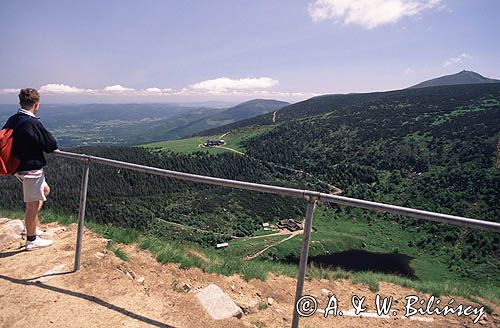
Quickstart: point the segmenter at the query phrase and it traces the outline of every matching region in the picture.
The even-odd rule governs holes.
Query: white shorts
[[[31,175],[27,174],[20,174],[19,173],[15,175],[18,180],[23,183],[23,192],[24,202],[26,203],[41,200],[45,202],[46,198],[44,192],[44,188],[49,185],[45,182],[45,177],[43,171],[40,173]]]

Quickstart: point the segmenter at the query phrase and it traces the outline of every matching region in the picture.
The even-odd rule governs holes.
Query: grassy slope
[[[314,216],[310,255],[315,255],[351,249],[361,249],[364,242],[366,250],[376,252],[390,252],[395,250],[413,257],[411,264],[418,278],[412,279],[392,275],[373,272],[349,272],[312,267],[307,275],[311,278],[340,279],[350,279],[354,282],[368,285],[372,291],[377,291],[379,282],[386,281],[438,296],[443,295],[463,296],[475,301],[477,296],[487,299],[496,304],[500,303],[500,289],[497,283],[476,282],[467,280],[449,273],[446,269],[446,263],[450,260],[446,254],[430,257],[422,250],[408,245],[419,237],[403,230],[401,226],[394,222],[365,222],[362,217],[363,211],[354,217],[348,217],[319,206]],[[267,251],[259,258],[249,261],[242,259],[248,255],[252,255],[266,246],[286,237],[280,236],[249,240],[239,240],[230,242],[230,247],[220,250],[202,247],[196,244],[175,242],[157,236],[143,235],[135,230],[87,222],[87,227],[113,241],[125,244],[136,243],[143,249],[151,251],[161,263],[178,263],[182,268],[199,267],[208,272],[214,272],[226,275],[240,274],[246,279],[266,279],[268,272],[294,277],[297,273],[297,265],[272,260],[267,256],[271,251],[277,258],[300,253],[301,235]],[[42,222],[58,222],[62,224],[76,223],[76,216],[61,214],[50,211],[43,211]],[[0,216],[22,219],[22,212],[0,210]],[[128,256],[115,244],[112,250],[125,260]]]
[[[159,150],[167,149],[174,152],[187,154],[196,152],[197,151],[202,151],[214,154],[231,150],[229,150],[222,148],[200,148],[199,145],[204,143],[208,139],[220,139],[222,135],[215,135],[213,136],[204,136],[168,141],[159,142],[143,145],[143,147]],[[250,127],[228,133],[222,137],[226,143],[224,147],[230,148],[242,152],[244,151],[241,145],[243,141],[247,140],[271,130],[272,126],[268,126],[264,127]]]

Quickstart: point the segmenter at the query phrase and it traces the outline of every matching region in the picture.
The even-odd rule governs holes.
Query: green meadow
[[[141,146],[156,151],[168,150],[175,153],[190,154],[199,151],[206,152],[212,154],[231,151],[230,149],[243,153],[244,151],[242,144],[245,141],[269,131],[273,128],[265,125],[265,127],[251,127],[237,130],[233,132],[228,132],[227,134],[207,136],[198,136],[184,139],[151,143]],[[208,140],[217,140],[222,138],[225,142],[224,148],[216,147],[212,147],[206,148],[201,145]]]

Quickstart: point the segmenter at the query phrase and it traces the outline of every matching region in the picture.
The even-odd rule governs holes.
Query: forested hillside
[[[382,92],[350,94],[342,94],[324,95],[316,97],[284,107],[277,111],[275,118],[275,125],[334,111],[341,110],[348,111],[352,107],[369,107],[372,103],[389,104],[396,102],[404,103],[419,99],[425,98],[427,103],[436,105],[440,104],[445,106],[445,108],[453,108],[460,105],[457,101],[457,95],[462,95],[461,100],[466,103],[473,100],[480,94],[497,94],[500,84],[465,85],[443,86],[428,88],[405,89],[401,90]],[[202,136],[220,134],[236,129],[247,126],[256,125],[273,125],[273,113],[267,114],[258,116],[209,130],[203,131],[196,134]]]
[[[355,197],[486,220],[500,221],[500,84],[452,86],[405,90],[379,93],[323,96],[285,107],[277,113],[275,128],[243,143],[247,156],[278,165],[304,171],[343,189],[346,196]],[[499,234],[407,219],[400,221],[408,230],[425,231],[425,237],[413,243],[437,256],[447,253],[450,269],[460,271],[466,275],[499,273]],[[220,132],[250,125],[271,125],[271,118],[268,114],[221,128]],[[381,219],[379,215],[367,211],[360,217],[368,222]],[[338,209],[342,215],[359,218],[354,210]]]
[[[301,218],[303,210],[303,201],[281,197],[271,197],[255,192],[245,192],[231,189],[192,183],[98,165],[92,165],[90,172],[88,202],[88,214],[91,219],[99,223],[112,223],[116,225],[167,235],[175,239],[196,241],[210,246],[216,241],[226,240],[231,236],[242,236],[251,235],[263,222],[274,221],[283,218]],[[167,153],[155,154],[142,148],[108,147],[95,148],[87,147],[70,149],[71,151],[173,170],[239,180],[312,188],[317,187],[309,182],[291,178],[260,162],[230,153],[211,155],[200,152],[190,155],[183,155]],[[80,162],[48,156],[47,179],[52,188],[52,192],[45,206],[54,210],[75,213],[78,209],[80,183],[82,166]],[[22,187],[14,177],[0,178],[0,208],[7,209],[22,208]],[[175,229],[160,220],[179,223],[217,233],[216,235]]]

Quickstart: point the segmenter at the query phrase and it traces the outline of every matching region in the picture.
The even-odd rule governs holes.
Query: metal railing
[[[325,202],[395,214],[421,219],[468,227],[485,229],[500,233],[500,224],[496,222],[472,219],[392,205],[306,190],[260,184],[193,174],[156,168],[93,156],[56,150],[54,154],[59,157],[83,161],[83,173],[81,182],[77,240],[76,244],[74,268],[75,272],[80,268],[80,264],[83,232],[84,228],[86,203],[90,164],[93,163],[105,165],[182,180],[267,193],[303,198],[307,200],[307,204],[304,227],[295,298],[292,328],[298,327],[299,315],[296,307],[298,301],[302,296],[307,265],[313,216],[317,201]]]

